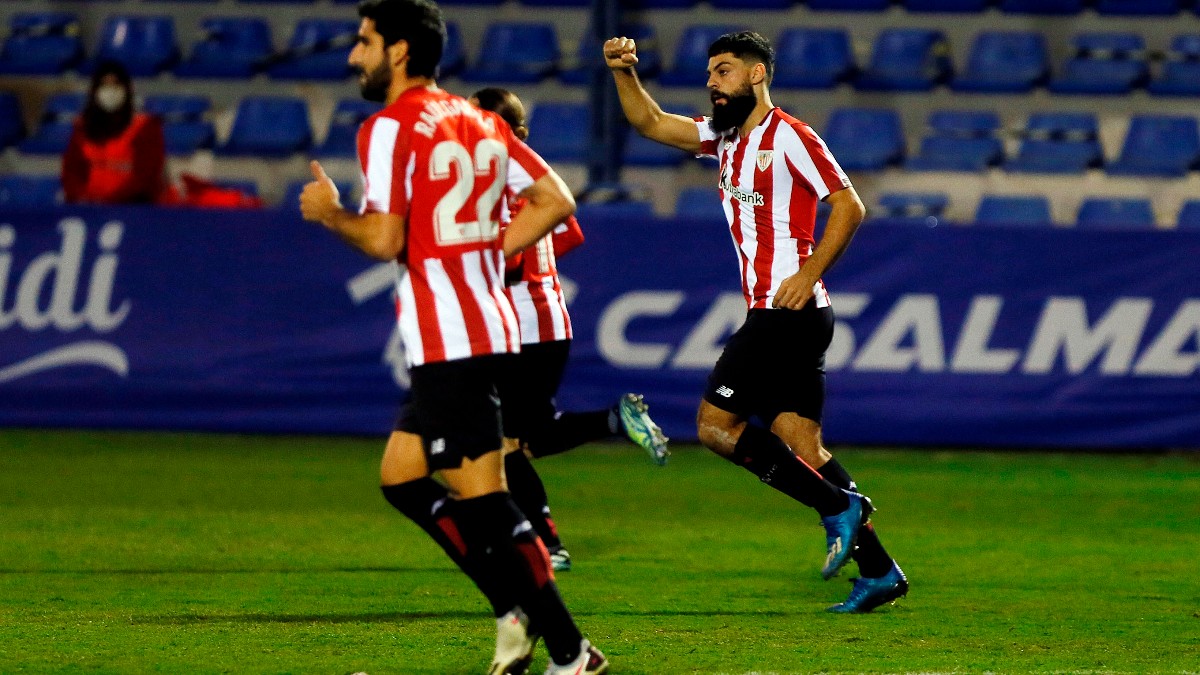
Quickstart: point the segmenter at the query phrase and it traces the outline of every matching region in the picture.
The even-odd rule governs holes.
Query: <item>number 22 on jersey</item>
[[[431,152],[429,168],[431,180],[446,180],[454,177],[455,182],[434,208],[434,227],[438,245],[443,246],[492,241],[498,237],[499,223],[493,217],[506,184],[507,147],[495,139],[484,138],[479,140],[472,153],[458,141],[447,140],[437,143]],[[492,181],[475,201],[474,220],[459,220],[461,213],[475,190],[477,181],[486,178],[494,173]]]

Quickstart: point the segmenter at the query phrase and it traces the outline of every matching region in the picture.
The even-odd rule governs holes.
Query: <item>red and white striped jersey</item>
[[[740,260],[743,292],[749,308],[768,308],[781,282],[797,272],[813,250],[817,202],[830,194],[850,186],[850,181],[819,136],[806,124],[775,107],[745,138],[735,129],[719,135],[712,131],[706,118],[695,119],[701,142],[700,155],[714,157],[720,160],[720,184],[724,210]],[[830,306],[829,294],[820,279],[813,288],[817,307]]]
[[[400,264],[397,287],[399,329],[410,366],[519,350],[519,327],[503,286],[504,261],[499,230],[503,194],[512,176],[523,182],[517,193],[550,171],[545,162],[513,135],[508,125],[497,115],[471,106],[465,99],[436,88],[417,87],[403,92],[396,101],[365,121],[358,133],[357,148],[364,179],[363,211],[402,215],[406,221],[406,246],[396,259]]]
[[[556,267],[555,235],[552,231],[529,248],[509,260],[506,276],[509,280],[506,290],[516,312],[522,344],[533,344],[571,339],[573,334],[569,315]],[[526,202],[522,199],[512,198],[509,204],[513,217]],[[572,215],[564,225],[582,233]]]

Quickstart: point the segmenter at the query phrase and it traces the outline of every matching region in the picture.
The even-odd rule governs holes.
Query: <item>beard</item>
[[[378,67],[370,71],[359,68],[360,84],[360,91],[363,98],[369,101],[380,102],[385,101],[387,92],[391,84],[391,71],[384,62]]]
[[[748,84],[740,89],[731,93],[716,91],[711,92],[710,97],[712,101],[712,113],[709,124],[711,129],[718,134],[740,126],[746,121],[757,104],[757,99],[752,88]],[[724,98],[726,102],[722,104],[715,102],[720,98]]]

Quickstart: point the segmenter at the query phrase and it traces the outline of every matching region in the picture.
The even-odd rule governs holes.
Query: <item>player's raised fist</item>
[[[633,67],[639,62],[636,53],[636,44],[634,39],[625,37],[614,37],[604,43],[603,48],[606,64],[612,69],[625,70]]]

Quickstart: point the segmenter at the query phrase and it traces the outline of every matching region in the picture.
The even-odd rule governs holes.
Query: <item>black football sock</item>
[[[448,497],[447,489],[429,477],[396,485],[382,486],[382,492],[389,503],[424,530],[471,579],[490,602],[496,617],[501,617],[516,606],[516,602],[504,579],[481,560],[467,558],[465,543],[452,516],[454,504]]]
[[[507,493],[495,493],[457,502],[456,516],[469,556],[483,552],[493,569],[498,570],[509,584],[517,603],[530,618],[532,624],[543,637],[550,655],[556,663],[565,664],[575,659],[580,651],[582,637],[559,594],[545,547]]]
[[[522,440],[534,457],[539,458],[561,453],[588,442],[606,439],[617,433],[610,425],[612,410],[605,409],[587,412],[560,412],[542,428]]]
[[[860,527],[856,542],[856,548],[851,554],[858,566],[860,575],[867,578],[878,578],[883,576],[891,570],[894,562],[883,547],[875,531],[873,524],[869,522]]]
[[[529,460],[522,451],[515,451],[505,456],[505,469],[509,491],[513,500],[521,511],[526,516],[536,532],[548,549],[552,551],[562,546],[550,514],[547,495],[543,483]]]
[[[762,482],[817,511],[823,517],[837,514],[847,510],[849,503],[846,494],[797,457],[779,437],[767,430],[747,424],[728,459],[759,477]]]
[[[836,486],[849,491],[857,491],[857,485],[845,469],[836,458],[831,458],[823,465],[816,470],[828,481]]]
[[[890,570],[894,562],[883,547],[872,524],[868,523],[860,527],[855,550],[851,554],[858,566],[860,574],[867,578],[877,578],[883,576]],[[826,464],[819,468],[818,472],[834,485],[848,490],[857,491],[857,486],[849,474],[836,459],[831,458]]]

